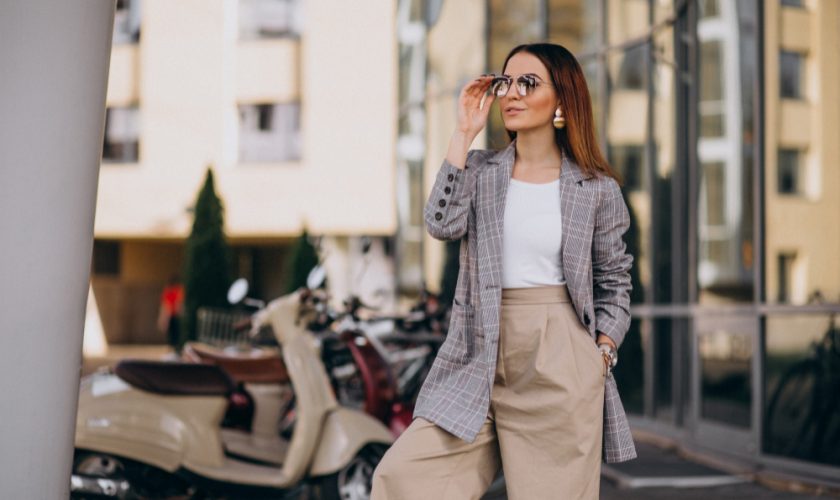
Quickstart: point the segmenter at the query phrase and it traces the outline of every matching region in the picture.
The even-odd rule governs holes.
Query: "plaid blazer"
[[[503,213],[506,193],[515,158],[515,139],[503,150],[469,150],[465,169],[459,169],[444,159],[424,209],[426,229],[435,238],[441,240],[461,239],[460,266],[448,333],[418,395],[413,415],[423,417],[468,442],[473,442],[489,411],[490,391],[494,380],[500,322]],[[560,260],[575,311],[595,341],[598,331],[606,334],[620,347],[630,322],[629,306],[631,286],[629,271],[633,261],[622,238],[629,226],[629,215],[619,187],[614,179],[605,176],[589,177],[572,161],[564,159],[560,179],[562,234]],[[614,378],[610,372],[605,381],[603,460],[610,463],[630,460],[638,456]]]

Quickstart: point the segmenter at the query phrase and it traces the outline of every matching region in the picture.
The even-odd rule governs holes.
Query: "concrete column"
[[[0,418],[0,499],[68,499],[80,371],[83,329],[88,288],[98,176],[103,139],[105,101],[115,0],[3,0],[0,4],[0,239]]]

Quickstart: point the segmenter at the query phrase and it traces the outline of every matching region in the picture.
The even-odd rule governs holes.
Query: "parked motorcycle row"
[[[81,382],[71,486],[71,498],[169,499],[306,498],[356,500],[368,499],[373,471],[390,444],[410,424],[416,395],[443,339],[446,313],[427,291],[408,315],[396,317],[362,316],[363,310],[376,311],[353,295],[344,301],[343,311],[332,310],[324,288],[325,270],[318,264],[309,275],[306,286],[262,306],[236,328],[249,331],[254,338],[264,328],[272,330],[277,346],[254,346],[244,351],[195,342],[186,344],[178,361],[121,360],[113,369],[105,369],[83,378]],[[248,284],[242,278],[232,285],[227,298],[232,303],[255,302],[247,298]]]

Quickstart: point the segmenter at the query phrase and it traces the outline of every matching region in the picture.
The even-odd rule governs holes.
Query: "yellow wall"
[[[778,274],[777,257],[780,252],[794,252],[796,256],[792,279],[792,303],[803,303],[811,292],[819,288],[829,300],[836,301],[840,296],[840,231],[837,224],[840,218],[840,123],[840,59],[837,52],[840,47],[840,3],[832,1],[809,2],[808,9],[787,8],[774,1],[767,1],[765,5],[766,21],[765,55],[766,115],[765,185],[766,207],[766,277],[768,302],[775,302],[778,296]],[[779,51],[783,49],[806,53],[804,100],[779,99]],[[779,195],[777,179],[778,147],[795,147],[804,149],[804,194],[799,196]]]

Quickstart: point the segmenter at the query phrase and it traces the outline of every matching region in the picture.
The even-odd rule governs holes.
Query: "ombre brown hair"
[[[513,48],[505,59],[502,70],[504,74],[509,59],[518,52],[526,52],[538,57],[548,71],[558,97],[566,123],[564,128],[555,129],[555,140],[562,153],[571,159],[588,175],[604,175],[614,178],[620,185],[624,183],[619,174],[612,169],[599,148],[596,137],[591,99],[581,66],[571,52],[561,45],[548,43],[521,44]],[[516,137],[516,132],[507,130],[508,137],[512,140]]]

